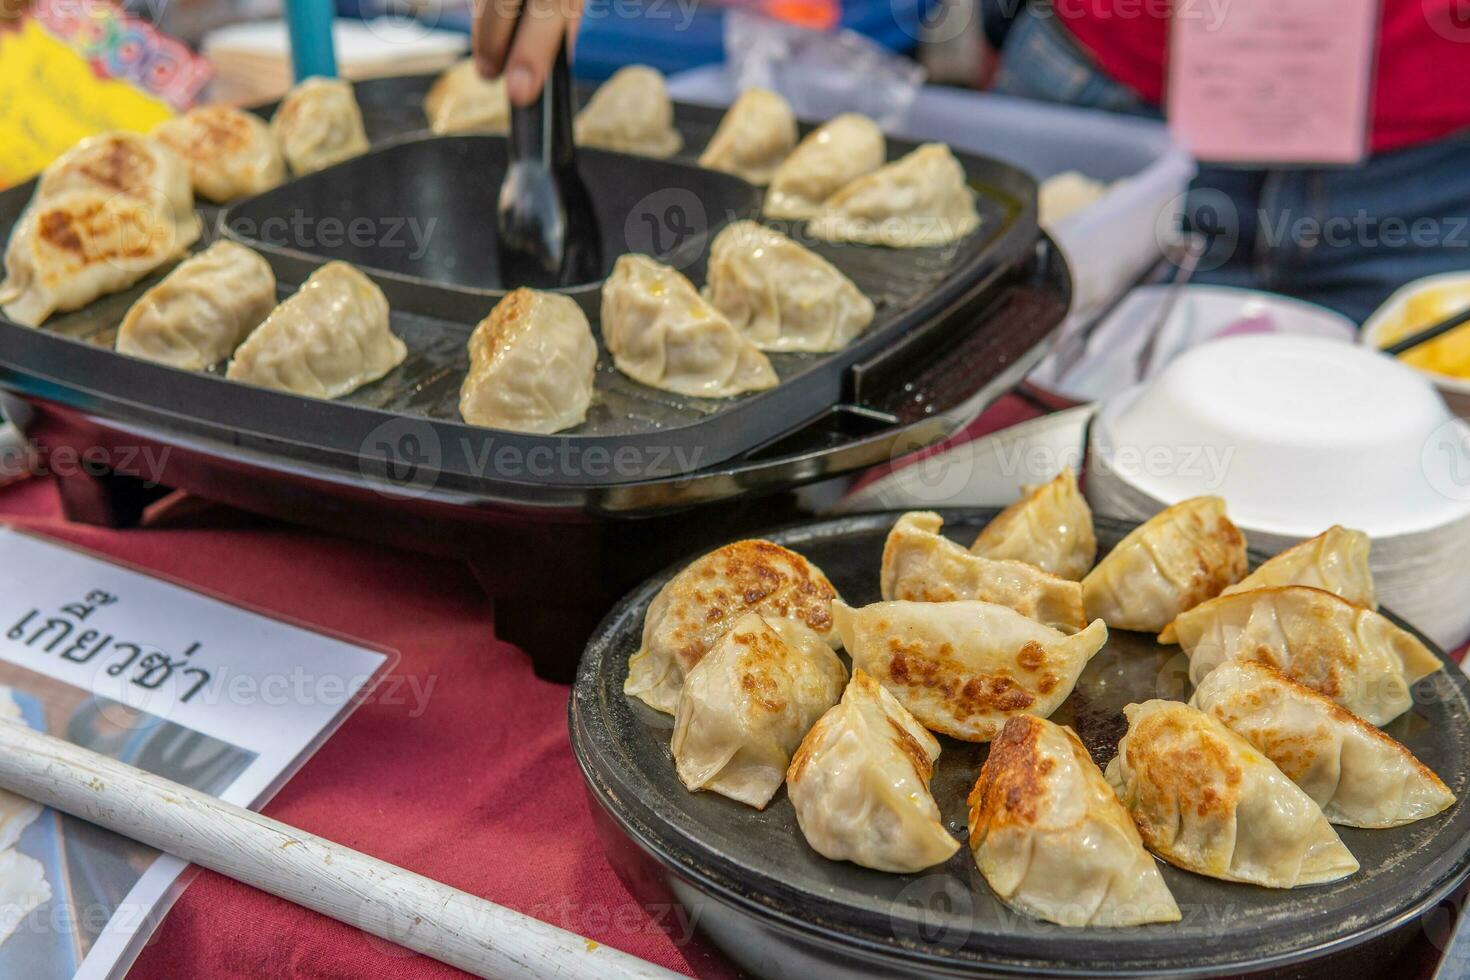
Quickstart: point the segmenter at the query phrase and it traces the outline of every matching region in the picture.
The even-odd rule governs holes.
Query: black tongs
[[[567,45],[565,36],[543,90],[534,104],[510,109],[509,166],[499,193],[497,213],[500,280],[506,289],[524,286],[547,288],[596,282],[603,273],[601,238],[591,199],[578,171],[573,136],[572,90]],[[517,32],[527,15],[525,2],[516,24]]]

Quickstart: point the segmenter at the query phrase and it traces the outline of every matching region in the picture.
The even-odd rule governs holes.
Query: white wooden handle
[[[678,974],[403,869],[18,724],[0,720],[0,787],[67,813],[474,974],[493,978],[586,978],[590,980],[661,980]]]

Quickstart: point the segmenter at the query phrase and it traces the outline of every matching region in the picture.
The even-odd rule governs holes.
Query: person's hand
[[[574,35],[582,12],[583,0],[477,0],[472,47],[480,74],[490,79],[505,74],[508,95],[513,105],[524,106],[530,104],[538,97],[564,35],[570,40]],[[527,8],[518,30],[517,22],[523,2]]]

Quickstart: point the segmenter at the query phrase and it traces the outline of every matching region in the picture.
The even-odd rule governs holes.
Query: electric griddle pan
[[[802,838],[784,788],[762,812],[712,793],[688,793],[678,781],[669,748],[672,719],[622,694],[627,659],[639,646],[644,614],[653,596],[691,556],[639,587],[616,606],[593,635],[580,667],[569,709],[572,740],[608,856],[639,900],[662,909],[664,921],[691,922],[747,972],[764,978],[897,977],[1381,976],[1390,962],[1405,976],[1402,953],[1433,911],[1470,873],[1470,702],[1465,675],[1436,648],[1446,668],[1415,685],[1413,708],[1384,728],[1441,777],[1460,801],[1432,819],[1389,830],[1337,829],[1362,869],[1338,883],[1282,891],[1214,880],[1159,863],[1184,917],[1180,922],[1118,929],[1066,928],[1030,919],[998,902],[964,846],[946,863],[918,874],[892,875],[822,858]],[[1123,706],[1155,697],[1188,698],[1187,658],[1177,646],[1162,646],[1150,635],[1114,630],[1052,720],[1073,726],[1099,766],[1108,763],[1126,729]],[[812,560],[855,607],[878,600],[882,546],[897,514],[875,514],[805,524],[768,536]],[[939,736],[943,747],[932,785],[945,825],[959,840],[967,839],[965,799],[986,756],[987,747]],[[994,511],[946,512],[945,533],[966,546]],[[1111,549],[1133,526],[1098,517],[1100,551]],[[683,905],[688,915],[670,914],[670,901]]]

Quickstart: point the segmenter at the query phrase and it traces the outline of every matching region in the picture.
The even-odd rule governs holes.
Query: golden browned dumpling
[[[1276,669],[1250,660],[1233,660],[1213,669],[1198,687],[1189,703],[1216,718],[1270,759],[1322,808],[1330,823],[1384,829],[1432,817],[1451,806],[1456,799],[1443,782],[1400,743],[1322,695],[1294,681]]]
[[[464,59],[445,71],[436,81],[425,98],[424,110],[432,131],[441,134],[473,132],[502,133],[508,131],[510,106],[504,78],[488,79],[481,76],[473,59]]]
[[[733,174],[759,186],[769,183],[774,172],[796,145],[797,129],[795,117],[787,101],[775,91],[752,87],[741,94],[724,116],[709,144],[698,159],[701,166]]]
[[[1023,496],[990,521],[971,545],[971,552],[987,558],[1024,561],[1065,579],[1080,581],[1092,567],[1097,549],[1091,511],[1078,487],[1075,472],[1068,466],[1048,483],[1023,487]]]
[[[685,677],[742,614],[752,611],[768,618],[797,619],[836,647],[831,605],[838,594],[824,574],[802,556],[765,539],[737,541],[697,559],[665,585],[651,603],[645,618],[641,649],[631,656],[624,692],[670,715],[675,712]]]
[[[1063,925],[1115,927],[1180,920],[1180,912],[1151,855],[1146,850],[1132,819],[1072,730],[1027,714],[1011,718],[996,738],[968,800],[970,845],[976,865],[1001,901],[1027,915]]]
[[[975,555],[940,534],[944,520],[933,512],[911,512],[901,516],[886,539],[881,568],[881,594],[883,599],[928,602],[975,600],[1007,606],[1036,621],[1066,633],[1076,633],[1087,626],[1079,583],[1063,579],[1020,561],[997,561]]]
[[[1169,507],[1132,531],[1083,579],[1084,604],[1090,617],[1103,618],[1110,627],[1159,633],[1181,613],[1220,593],[1224,588],[1240,580],[1247,572],[1246,544],[1244,537],[1226,515],[1224,501],[1217,497],[1197,497]]]
[[[1067,698],[1088,661],[1106,642],[1107,628],[1100,619],[1072,637],[1036,622],[1007,607],[978,601],[939,602],[881,602],[854,610],[838,599],[831,608],[840,638],[853,663],[875,677],[929,729],[968,741],[987,741],[996,735],[1009,717],[1022,713],[1048,716]]]
[[[1211,671],[1234,658],[1267,663],[1375,725],[1385,725],[1412,706],[1411,686],[1443,666],[1421,641],[1377,612],[1354,605],[1330,593],[1304,586],[1252,590],[1219,597],[1183,614],[1175,621],[1180,643],[1189,656],[1191,681],[1199,685]]]
[[[847,671],[825,640],[799,621],[745,613],[687,675],[680,694],[670,746],[681,782],[691,791],[709,790],[762,810],[782,784],[793,753],[817,719],[838,701],[847,682]]]
[[[1315,803],[1265,756],[1213,717],[1179,702],[1153,700],[1125,708],[1130,727],[1105,775],[1131,814],[1147,847],[1178,867],[1211,877],[1279,888],[1306,886],[1337,880],[1358,871],[1359,865]]]
[[[299,176],[314,172],[367,152],[369,146],[361,113],[350,81],[313,77],[301,81],[286,94],[271,120],[271,130],[292,173]]]
[[[859,668],[855,670],[840,703],[821,717],[798,747],[787,775],[787,789],[802,833],[812,848],[825,857],[892,873],[913,873],[948,860],[961,846],[945,828],[929,785],[941,746],[890,693]]]
[[[154,137],[172,149],[187,165],[195,194],[218,203],[225,203],[274,188],[284,181],[286,173],[284,160],[268,125],[254,114],[227,105],[213,105],[198,108],[161,124],[153,131]]]

